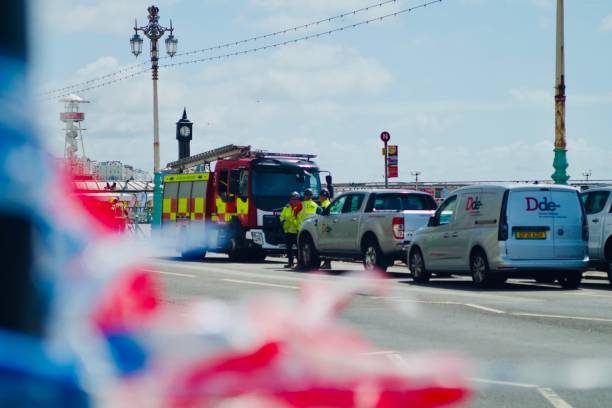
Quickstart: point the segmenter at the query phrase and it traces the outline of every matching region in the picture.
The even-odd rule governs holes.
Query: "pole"
[[[157,229],[161,227],[162,207],[162,176],[160,170],[160,154],[159,131],[158,97],[157,86],[157,79],[153,79],[154,118],[154,140],[153,144],[154,154],[154,184],[153,207],[153,214],[152,225],[153,229]]]
[[[153,110],[154,132],[153,150],[154,154],[154,185],[153,208],[153,216],[152,225],[153,229],[157,229],[161,227],[162,205],[162,187],[161,189],[162,177],[160,171],[160,152],[159,129],[158,93],[157,87],[158,73],[158,58],[157,39],[151,39],[151,46],[152,77],[153,81]]]
[[[385,154],[384,155],[385,176],[385,189],[389,188],[388,187],[388,143],[386,140],[384,143]]]
[[[563,0],[557,0],[556,43],[556,72],[555,95],[555,142],[553,166],[555,170],[552,176],[552,178],[556,184],[562,184],[566,185],[569,178],[567,171],[568,164],[567,159],[565,118],[566,104],[565,86],[564,47],[564,5]]]

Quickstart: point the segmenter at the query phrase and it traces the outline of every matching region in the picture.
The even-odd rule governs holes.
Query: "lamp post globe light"
[[[167,54],[171,57],[176,56],[178,41],[173,34],[172,20],[169,28],[164,27],[159,24],[159,8],[153,5],[148,8],[148,24],[139,28],[136,20],[134,27],[134,34],[130,39],[131,50],[136,58],[142,53],[143,38],[139,34],[141,31],[150,41],[150,56],[152,72],[153,88],[153,106],[154,140],[153,144],[154,156],[154,185],[153,208],[153,227],[156,228],[161,225],[162,204],[161,175],[160,169],[159,138],[159,122],[158,101],[157,82],[158,78],[159,58],[158,41],[163,37],[166,32],[170,32],[165,41]]]

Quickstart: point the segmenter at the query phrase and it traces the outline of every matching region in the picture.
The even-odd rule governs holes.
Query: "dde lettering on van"
[[[537,210],[545,212],[549,212],[556,211],[561,206],[552,201],[549,202],[545,196],[541,201],[534,197],[525,197],[526,203],[526,210],[529,212],[535,211]]]
[[[482,206],[482,202],[478,199],[480,198],[476,197],[468,196],[465,208],[466,211],[479,211]]]

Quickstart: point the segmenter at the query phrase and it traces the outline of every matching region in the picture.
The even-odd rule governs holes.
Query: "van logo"
[[[527,211],[530,212],[538,210],[540,211],[551,212],[556,211],[561,206],[553,201],[548,202],[548,198],[544,197],[541,201],[534,197],[525,197],[527,207],[526,208]]]
[[[482,206],[482,202],[480,201],[478,197],[476,197],[468,196],[465,208],[466,211],[479,211]]]

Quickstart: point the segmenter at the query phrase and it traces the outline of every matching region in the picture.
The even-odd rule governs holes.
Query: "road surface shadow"
[[[485,288],[479,288],[475,286],[471,280],[447,278],[434,278],[427,283],[416,283],[411,280],[402,280],[397,282],[399,283],[419,287],[423,287],[447,289],[475,292],[521,292],[530,291],[535,292],[558,291],[568,291],[555,284],[541,284],[531,280],[524,280],[520,279],[510,280],[508,282]]]
[[[262,264],[267,265],[282,264],[283,262],[279,260],[270,259],[270,260],[267,259],[263,261],[233,261],[226,257],[207,257],[192,259],[184,259],[180,256],[165,256],[156,258],[158,259],[177,262],[192,263],[217,264]]]

